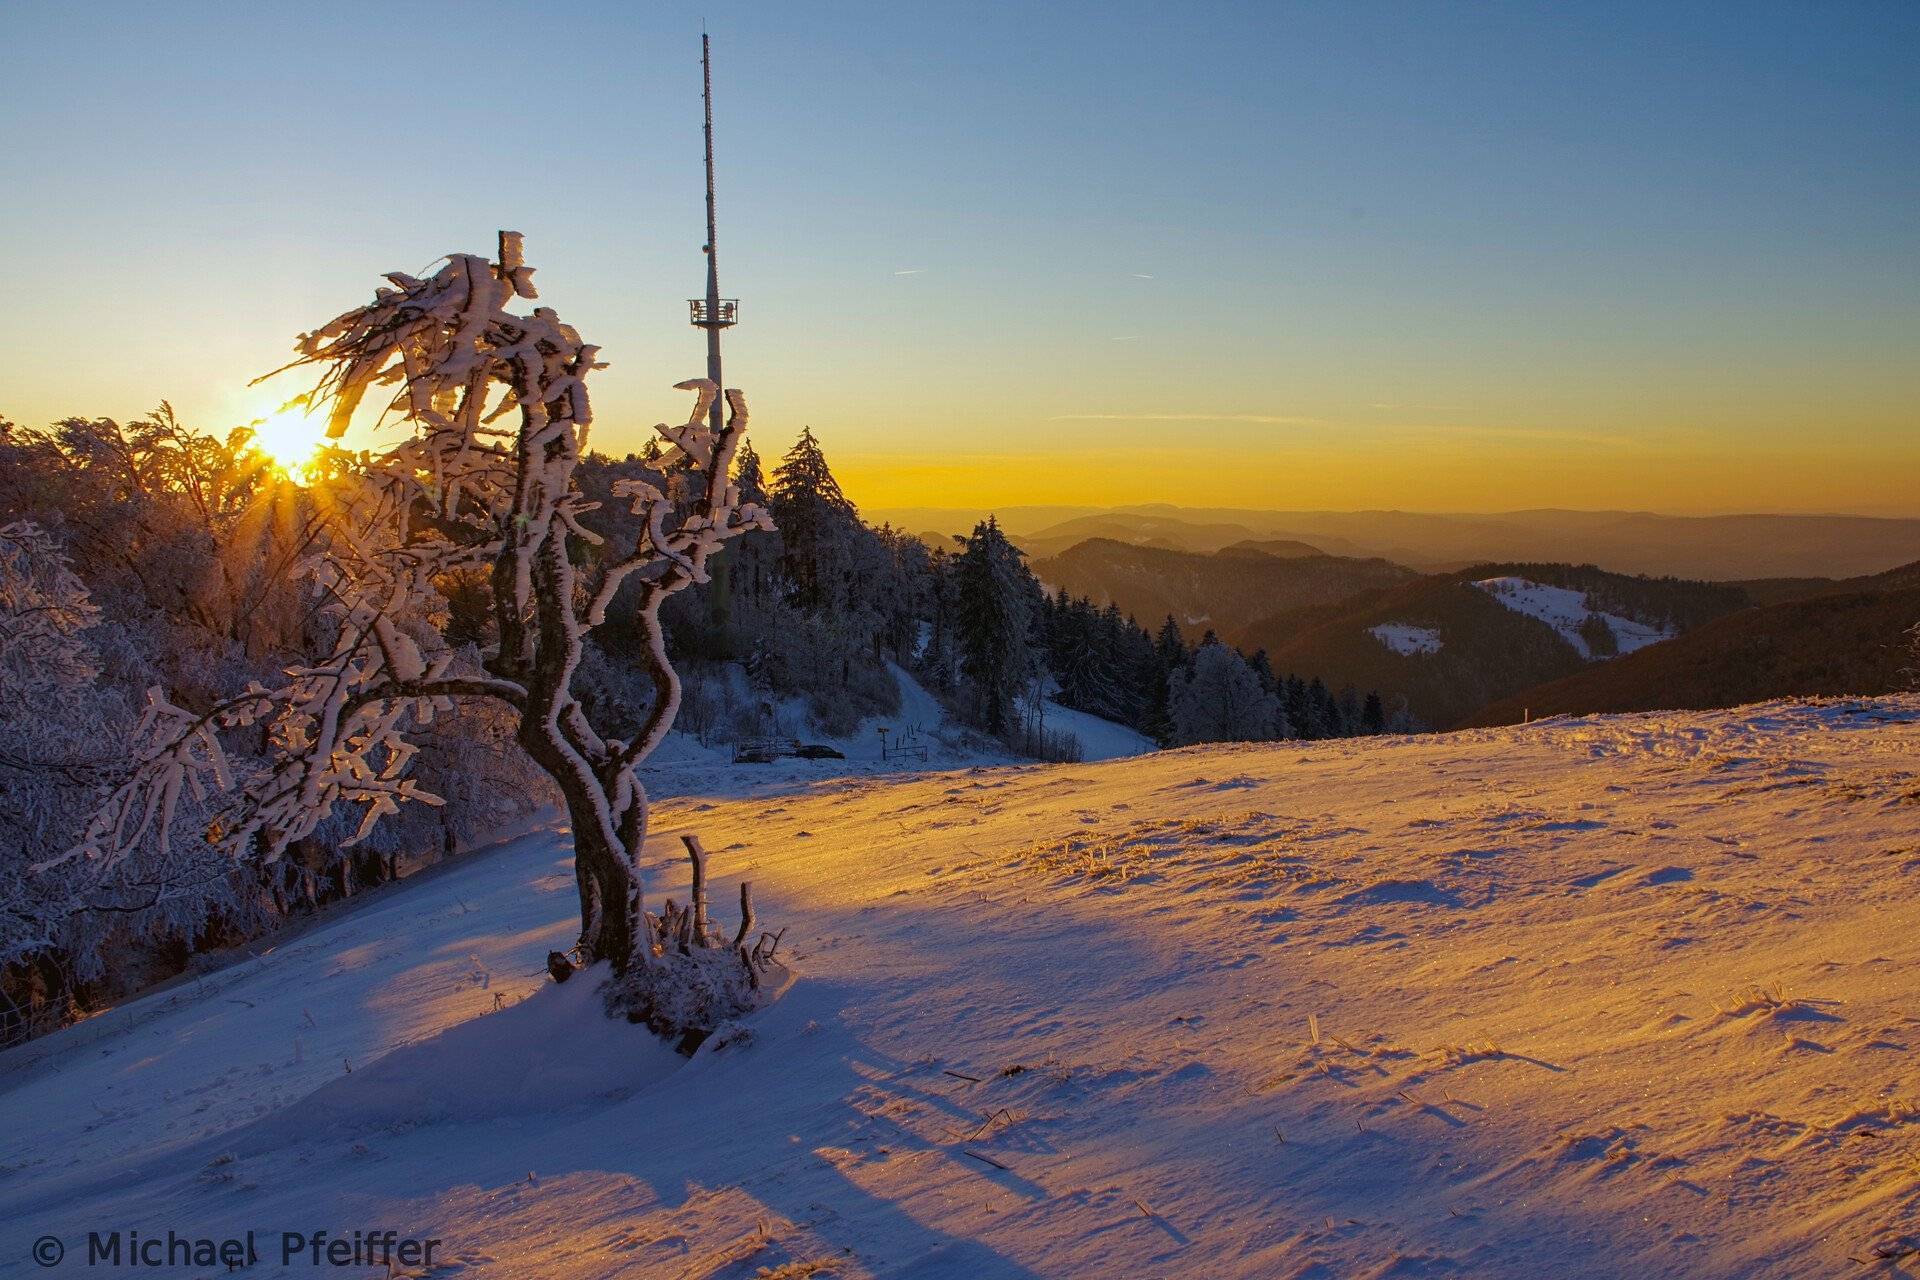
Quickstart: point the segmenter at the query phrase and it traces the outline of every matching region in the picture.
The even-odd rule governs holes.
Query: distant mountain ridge
[[[1784,514],[1675,516],[1644,512],[1541,509],[1484,514],[1371,511],[1349,512],[1190,508],[1150,504],[1101,510],[1055,507],[1009,508],[998,513],[1003,524],[1033,559],[1053,557],[1090,536],[1209,553],[1246,541],[1293,540],[1344,558],[1382,558],[1434,573],[1497,561],[1590,563],[1615,572],[1711,580],[1847,578],[1880,572],[1920,559],[1920,518]],[[869,513],[905,527],[964,532],[976,516],[966,511],[918,508]]]
[[[1265,540],[1245,540],[1222,548],[1215,554],[1247,554],[1272,556],[1282,558],[1295,558],[1328,554],[1319,547],[1302,541],[1287,539],[1269,539]]]
[[[1210,628],[1225,637],[1275,609],[1329,604],[1417,577],[1413,571],[1380,559],[1354,559],[1324,555],[1308,547],[1309,554],[1282,556],[1259,550],[1231,548],[1212,554],[1138,545],[1102,538],[1083,539],[1059,555],[1029,561],[1034,572],[1049,590],[1064,588],[1074,597],[1086,596],[1102,606],[1110,601],[1151,631],[1169,614],[1194,639]]]

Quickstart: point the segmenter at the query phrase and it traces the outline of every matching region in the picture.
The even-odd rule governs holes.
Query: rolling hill
[[[1243,650],[1266,649],[1274,669],[1319,677],[1335,688],[1346,684],[1404,698],[1410,712],[1426,727],[1449,726],[1523,690],[1572,675],[1618,652],[1631,651],[1746,605],[1743,591],[1721,584],[1632,577],[1582,565],[1511,563],[1481,565],[1457,573],[1424,577],[1328,607],[1282,611],[1258,620],[1227,637]]]
[[[1061,554],[1032,562],[1033,570],[1050,590],[1065,588],[1072,596],[1090,596],[1097,604],[1114,603],[1151,631],[1169,614],[1195,638],[1209,627],[1224,636],[1275,610],[1331,603],[1415,578],[1415,572],[1383,560],[1365,560],[1313,554],[1283,556],[1237,546],[1211,555],[1138,545],[1096,537],[1082,541]]]
[[[1257,541],[1260,536],[1254,528],[1239,523],[1197,522],[1171,517],[1105,513],[1079,517],[1016,535],[1015,541],[1031,559],[1051,559],[1088,540],[1105,540],[1132,545],[1205,554],[1230,545]]]
[[[1531,510],[1484,514],[1387,511],[1335,512],[1189,508],[1153,504],[1110,509],[1014,508],[1000,512],[1003,524],[1032,557],[1051,557],[1090,536],[1208,553],[1247,539],[1303,541],[1329,554],[1357,558],[1377,557],[1436,573],[1485,562],[1508,560],[1597,564],[1616,572],[1714,580],[1844,578],[1882,571],[1920,559],[1920,519],[1832,515],[1770,514],[1675,516],[1647,512]],[[905,527],[965,531],[987,511],[905,509],[867,513]]]
[[[1273,556],[1281,558],[1293,558],[1328,554],[1322,548],[1302,541],[1291,539],[1249,539],[1221,548],[1222,553],[1239,553]]]
[[[1764,604],[1721,617],[1667,641],[1519,692],[1463,717],[1462,726],[1500,726],[1549,715],[1675,709],[1712,709],[1775,697],[1877,695],[1912,687],[1919,660],[1912,647],[1914,627],[1920,624],[1920,565],[1836,586],[1819,595]]]

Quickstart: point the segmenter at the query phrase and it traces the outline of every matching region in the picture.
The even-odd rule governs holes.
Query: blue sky
[[[1143,500],[1294,506],[1913,509],[1920,301],[1920,6],[1901,4],[1049,6],[785,5],[24,5],[9,6],[0,58],[0,220],[14,289],[0,321],[0,411],[29,424],[67,413],[131,416],[164,397],[207,428],[243,422],[275,394],[244,387],[306,329],[361,299],[384,269],[418,270],[443,251],[488,249],[497,226],[523,230],[546,298],[606,349],[598,443],[618,449],[681,407],[665,388],[702,367],[683,301],[701,288],[698,39],[703,20],[716,40],[724,286],[744,300],[728,372],[752,396],[766,452],[812,423],[858,498],[890,503]]]

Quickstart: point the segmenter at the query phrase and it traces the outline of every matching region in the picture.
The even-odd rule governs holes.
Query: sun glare
[[[295,404],[251,424],[254,447],[269,457],[277,468],[296,480],[300,479],[324,443],[326,420],[324,416],[306,413]]]

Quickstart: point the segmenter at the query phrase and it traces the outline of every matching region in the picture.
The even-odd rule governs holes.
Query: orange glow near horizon
[[[1703,450],[1624,450],[1574,455],[1536,451],[1503,454],[1466,448],[1387,460],[1364,451],[1290,450],[1237,458],[1228,451],[1113,450],[1097,454],[1015,453],[931,459],[837,449],[832,433],[816,430],[845,492],[865,509],[1055,506],[1104,507],[1158,503],[1191,508],[1493,512],[1546,508],[1653,511],[1675,514],[1794,512],[1920,515],[1911,480],[1920,466],[1920,450],[1755,450],[1717,454]],[[760,450],[772,466],[785,445],[756,422]],[[1220,476],[1214,495],[1195,491],[1195,472]]]
[[[294,483],[301,483],[316,457],[327,443],[325,433],[327,421],[324,415],[309,413],[296,402],[288,405],[269,415],[249,423],[247,429],[252,432],[251,445],[271,460],[276,468]]]

